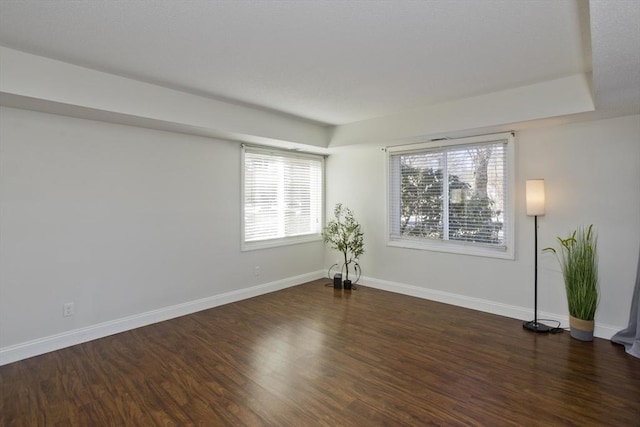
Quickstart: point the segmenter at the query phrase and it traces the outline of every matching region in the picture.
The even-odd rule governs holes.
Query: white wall
[[[323,246],[321,242],[240,253],[240,148],[239,143],[1,107],[0,112],[0,357],[1,363],[78,341],[83,337],[68,338],[77,330],[90,337],[149,322],[297,283],[318,274],[322,267]],[[71,317],[62,317],[63,302],[75,302],[76,314]],[[172,311],[166,308],[208,298],[203,304]],[[66,341],[48,342],[51,337],[65,337]],[[113,326],[120,319],[129,319],[129,323]],[[254,276],[255,265],[260,266],[260,276]],[[233,295],[222,301],[212,296]],[[96,330],[108,323],[111,329]],[[156,313],[142,319],[145,313]]]
[[[524,181],[528,178],[545,178],[547,188],[547,214],[539,219],[539,247],[554,245],[556,235],[565,235],[578,225],[594,223],[599,233],[601,301],[596,317],[596,334],[607,338],[627,324],[640,244],[640,116],[629,116],[620,118],[519,131],[516,135],[517,206],[516,219],[516,260],[503,260],[389,247],[385,245],[385,154],[379,145],[365,145],[337,148],[327,163],[327,212],[337,202],[342,202],[353,209],[364,227],[366,253],[360,258],[366,283],[382,288],[466,306],[531,321],[533,310],[533,219],[524,214]],[[558,264],[551,254],[543,254],[539,260],[539,309],[545,317],[566,321],[567,312],[565,296]],[[325,264],[330,265],[335,258],[335,254],[327,251]]]
[[[238,143],[1,107],[0,112],[0,364],[97,337],[320,277],[337,256],[318,243],[240,253],[240,156]],[[602,300],[596,318],[598,335],[608,337],[627,323],[640,241],[640,116],[627,117],[526,130],[517,133],[517,260],[511,261],[387,247],[385,243],[385,155],[378,146],[364,144],[336,148],[327,163],[327,212],[338,200],[352,207],[364,226],[366,251],[361,260],[366,284],[529,320],[533,305],[533,223],[524,213],[523,187],[525,178],[540,177],[547,179],[548,214],[540,218],[540,245],[545,247],[577,225],[595,223],[600,234]],[[566,317],[565,297],[557,264],[548,254],[540,257],[540,311],[558,320]],[[76,315],[62,318],[62,305],[70,300],[76,304]],[[261,266],[261,276],[253,276],[255,265]]]

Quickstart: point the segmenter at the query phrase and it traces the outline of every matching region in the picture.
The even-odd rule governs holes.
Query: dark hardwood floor
[[[0,425],[5,426],[189,426],[318,426],[438,425],[521,426],[640,426],[640,360],[627,355],[622,347],[600,339],[587,343],[570,339],[569,334],[537,335],[523,329],[520,321],[359,286],[357,291],[334,292],[325,279],[112,336],[0,367]]]

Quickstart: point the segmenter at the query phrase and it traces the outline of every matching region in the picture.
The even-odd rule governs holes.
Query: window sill
[[[515,260],[515,255],[513,249],[506,248],[502,249],[479,246],[450,241],[435,241],[431,242],[422,240],[402,239],[391,239],[387,241],[387,246],[410,249],[449,253],[462,255],[511,260]]]
[[[241,251],[248,251],[287,246],[305,243],[322,241],[321,235],[317,234],[307,235],[274,239],[246,242],[241,243]]]

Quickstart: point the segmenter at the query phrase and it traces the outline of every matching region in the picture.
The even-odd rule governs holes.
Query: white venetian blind
[[[389,238],[391,242],[433,242],[440,242],[445,245],[476,246],[505,252],[510,241],[512,223],[509,213],[508,146],[508,137],[503,138],[478,138],[470,144],[468,139],[446,141],[443,145],[434,147],[430,144],[390,150],[389,157]]]
[[[323,157],[317,156],[251,147],[244,147],[244,243],[303,236],[320,235],[322,223],[323,167]]]

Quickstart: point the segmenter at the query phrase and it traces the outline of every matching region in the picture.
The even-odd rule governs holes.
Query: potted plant
[[[554,252],[559,260],[564,280],[570,317],[570,333],[573,338],[585,341],[593,340],[594,318],[599,299],[597,257],[597,236],[591,224],[588,228],[580,227],[565,239],[558,237],[557,239],[560,245],[559,250],[552,248],[547,248],[543,250]]]
[[[341,203],[337,203],[334,209],[334,218],[323,228],[322,235],[324,242],[330,244],[332,248],[342,253],[344,260],[343,267],[346,273],[344,283],[345,289],[351,289],[351,282],[349,279],[349,266],[353,263],[364,253],[363,242],[363,235],[360,225],[349,208],[344,207]]]

